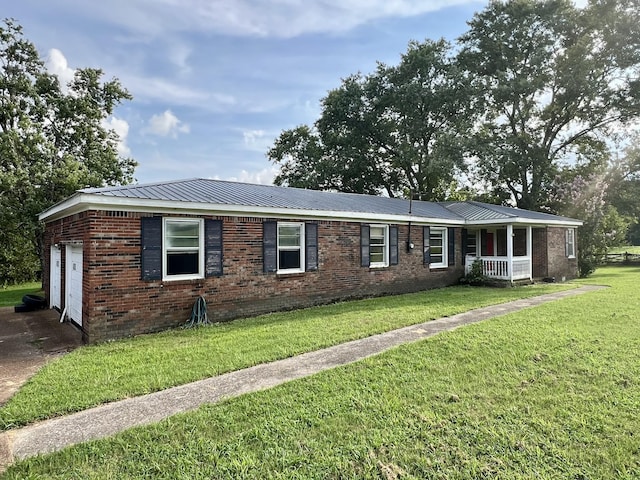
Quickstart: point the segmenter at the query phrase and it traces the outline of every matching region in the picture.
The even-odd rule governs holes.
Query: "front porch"
[[[516,228],[511,224],[491,229],[468,230],[465,233],[466,237],[464,243],[465,273],[469,273],[473,264],[477,259],[482,262],[482,274],[492,280],[512,282],[527,280],[532,281],[533,277],[532,254],[532,227]]]
[[[482,271],[484,276],[491,279],[508,281],[512,282],[522,280],[532,280],[531,257],[515,257],[510,259],[507,257],[478,257],[467,255],[465,258],[465,273],[470,272],[472,264],[479,259],[482,263]]]

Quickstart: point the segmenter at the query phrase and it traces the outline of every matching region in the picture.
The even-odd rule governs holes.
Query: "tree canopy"
[[[401,195],[428,200],[442,200],[459,173],[465,171],[465,142],[472,126],[473,101],[469,83],[451,53],[451,47],[446,41],[411,42],[398,66],[378,65],[377,71],[369,75],[355,74],[343,80],[340,87],[329,92],[322,102],[322,114],[312,127],[302,126],[282,132],[267,156],[281,167],[275,183],[314,189],[332,189],[349,192],[379,194],[383,192],[392,197]]]
[[[391,196],[413,194],[417,199],[438,200],[451,196],[474,196],[473,184],[487,186],[483,194],[515,203],[519,207],[536,210],[550,208],[549,199],[558,173],[569,164],[606,165],[610,137],[638,118],[640,111],[640,13],[635,0],[593,0],[584,8],[578,8],[568,0],[495,0],[471,19],[468,29],[453,46],[444,41],[411,42],[397,66],[380,65],[372,75],[353,74],[323,99],[320,118],[311,126],[304,125],[282,132],[267,156],[281,168],[275,183],[301,187],[365,193],[385,193]]]
[[[81,188],[123,184],[131,181],[136,164],[132,159],[120,157],[117,148],[118,137],[114,131],[107,127],[106,121],[120,102],[132,98],[117,79],[102,81],[102,70],[90,68],[76,70],[74,79],[64,89],[56,76],[48,73],[35,46],[23,36],[22,28],[11,19],[6,19],[0,29],[0,285],[33,279],[40,269],[41,227],[38,222],[37,214]]]
[[[592,162],[601,160],[607,149],[607,139],[613,133],[613,129],[638,118],[640,111],[640,15],[635,0],[593,0],[583,9],[578,9],[568,0],[547,0],[543,1],[513,0],[506,2],[493,2],[470,21],[470,30],[461,37],[460,61],[473,79],[478,98],[483,102],[482,115],[474,145],[481,177],[496,189],[507,189],[519,207],[533,209],[544,207],[560,164],[570,162]]]

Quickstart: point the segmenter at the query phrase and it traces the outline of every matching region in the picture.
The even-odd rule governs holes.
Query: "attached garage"
[[[68,318],[79,326],[82,326],[82,291],[83,249],[82,245],[67,245],[66,249],[65,290],[65,302]]]
[[[50,307],[60,309],[61,307],[61,295],[62,273],[62,266],[61,249],[59,245],[52,245],[51,248],[50,275]]]

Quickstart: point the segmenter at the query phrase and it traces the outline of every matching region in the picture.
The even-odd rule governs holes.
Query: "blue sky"
[[[320,100],[345,77],[355,72],[372,73],[378,61],[396,65],[410,40],[439,39],[453,40],[467,29],[466,22],[488,3],[484,0],[115,0],[99,2],[78,0],[19,0],[3,5],[3,17],[12,17],[23,27],[25,36],[35,44],[50,70],[67,81],[75,68],[90,67],[102,68],[107,79],[117,77],[135,98],[119,107],[108,123],[121,135],[120,152],[139,162],[135,177],[139,183],[198,177],[271,184],[276,171],[265,154],[282,130],[314,122],[320,114]]]

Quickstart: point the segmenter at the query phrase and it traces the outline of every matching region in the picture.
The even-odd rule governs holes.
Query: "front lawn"
[[[0,288],[0,307],[14,306],[22,303],[23,296],[30,294],[41,294],[41,282],[31,282],[28,283]]]
[[[83,347],[46,366],[23,387],[0,411],[0,428],[6,429],[45,418],[85,409],[98,404],[152,392],[231,371],[325,347],[480,307],[572,287],[568,285],[536,285],[504,289],[457,286],[411,294],[349,302],[235,321],[192,330],[176,330],[93,346]]]
[[[466,479],[489,478],[528,479],[640,479],[640,356],[638,352],[640,300],[637,294],[640,268],[600,268],[588,282],[612,285],[609,289],[570,298],[482,322],[401,347],[357,363],[173,417],[153,426],[135,428],[109,439],[75,446],[58,453],[23,461],[10,468],[5,478],[166,478],[177,479],[234,478],[301,478]],[[388,311],[392,316],[399,312],[397,305]]]

